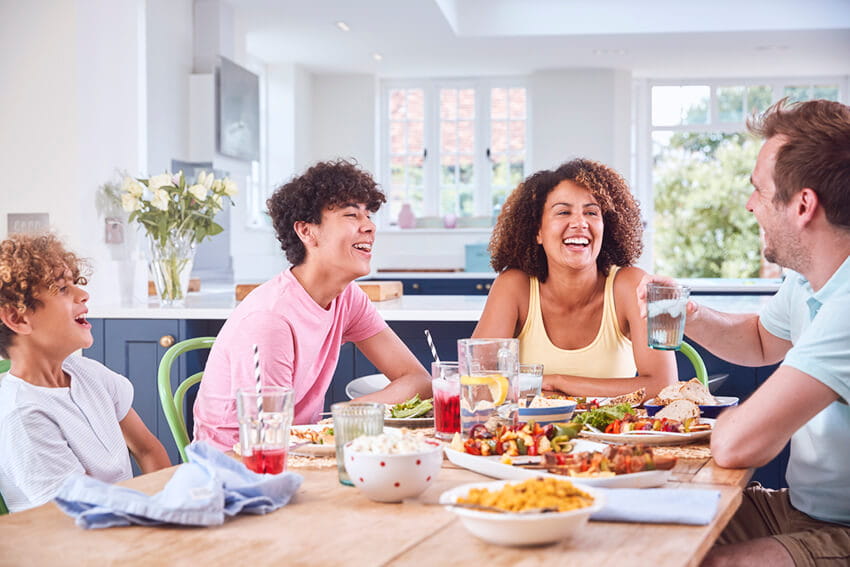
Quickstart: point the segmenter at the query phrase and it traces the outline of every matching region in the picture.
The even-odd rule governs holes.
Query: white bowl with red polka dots
[[[442,444],[433,440],[427,440],[427,450],[412,453],[396,454],[382,454],[352,450],[351,441],[344,446],[345,467],[352,482],[358,488],[371,500],[379,502],[397,502],[417,496],[433,485],[440,470],[443,458]]]

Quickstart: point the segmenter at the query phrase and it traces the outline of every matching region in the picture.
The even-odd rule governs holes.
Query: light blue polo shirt
[[[848,257],[819,291],[814,292],[806,278],[791,271],[778,291],[761,312],[760,321],[768,332],[793,343],[783,363],[809,375],[835,391],[840,398],[818,413],[792,436],[789,462],[786,473],[791,502],[795,508],[819,520],[850,525],[850,407],[846,402],[850,397],[850,259]],[[788,398],[779,402],[793,403],[794,392],[787,392]]]

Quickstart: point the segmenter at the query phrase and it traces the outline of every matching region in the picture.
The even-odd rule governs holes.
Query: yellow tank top
[[[615,378],[634,377],[636,373],[632,343],[620,330],[616,314],[613,289],[615,275],[619,268],[612,265],[604,286],[604,305],[600,328],[594,340],[588,345],[582,348],[570,350],[559,348],[552,344],[546,332],[541,311],[539,281],[534,277],[530,277],[530,293],[528,314],[524,325],[518,337],[520,341],[520,362],[525,363],[543,363],[545,374],[562,374],[595,378]]]

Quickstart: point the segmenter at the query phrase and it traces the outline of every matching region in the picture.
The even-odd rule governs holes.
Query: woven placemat
[[[660,446],[652,448],[653,453],[660,455],[674,457],[681,459],[705,459],[711,457],[710,445],[707,442],[681,446]]]
[[[320,469],[331,468],[335,468],[337,465],[335,457],[309,457],[294,455],[289,455],[287,459],[287,468],[315,468]]]

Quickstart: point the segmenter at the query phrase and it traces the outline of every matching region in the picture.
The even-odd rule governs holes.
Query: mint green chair
[[[9,360],[4,359],[0,359],[0,373],[4,373],[9,371],[11,366],[11,361]]]
[[[696,374],[696,378],[708,389],[708,376],[705,364],[698,352],[690,345],[686,342],[683,341],[679,349],[681,353],[689,359],[693,366]]]
[[[158,370],[158,390],[163,411],[183,462],[187,462],[187,456],[184,449],[190,442],[184,418],[184,399],[188,389],[201,381],[204,372],[198,372],[190,376],[181,382],[175,391],[172,390],[171,381],[171,368],[175,360],[180,355],[193,350],[212,347],[216,337],[198,337],[176,343],[167,350],[160,362]]]

